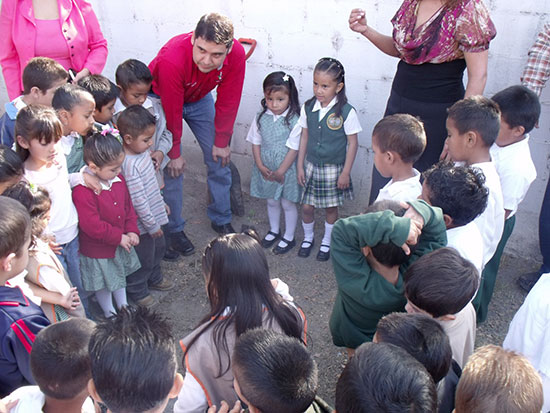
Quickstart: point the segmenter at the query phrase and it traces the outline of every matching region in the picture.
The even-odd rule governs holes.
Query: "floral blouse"
[[[481,0],[459,0],[455,6],[451,7],[443,6],[426,22],[415,29],[417,8],[420,0],[404,0],[400,8],[392,19],[394,44],[398,51],[401,59],[410,64],[441,63],[463,58],[465,52],[479,52],[487,50],[490,42],[496,35],[496,29],[490,18],[488,10]]]

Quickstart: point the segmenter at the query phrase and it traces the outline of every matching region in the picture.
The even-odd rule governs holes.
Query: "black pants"
[[[127,277],[127,285],[126,290],[129,297],[135,301],[144,298],[149,294],[149,290],[148,286],[160,283],[163,279],[160,264],[165,252],[166,245],[164,236],[157,238],[153,238],[148,234],[144,234],[140,236],[140,244],[134,247],[141,263],[141,268]]]

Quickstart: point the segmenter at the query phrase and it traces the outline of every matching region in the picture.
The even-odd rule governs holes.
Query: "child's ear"
[[[91,161],[88,165],[88,167],[94,174],[98,174],[97,173],[100,168],[97,165],[92,162]]]
[[[456,316],[451,314],[447,314],[449,315],[445,315],[438,317],[438,320],[443,321],[451,321],[456,319]]]
[[[176,373],[173,385],[168,395],[168,398],[171,399],[175,398],[178,396],[181,389],[183,385],[183,377],[180,373]]]
[[[133,139],[131,135],[127,134],[126,134],[122,136],[122,138],[125,144],[129,145],[132,141]]]
[[[466,134],[466,138],[467,142],[466,142],[468,147],[475,147],[479,138],[476,132],[472,131],[468,131]]]
[[[12,260],[16,257],[16,253],[11,253],[4,257],[0,260],[0,268],[1,268],[3,272],[10,272],[12,268]]]
[[[443,214],[444,221],[447,229],[448,229],[452,228],[453,223],[453,219],[447,214]]]
[[[57,111],[57,115],[59,119],[64,126],[66,126],[69,124],[70,112],[65,109],[60,109],[58,110]]]
[[[32,99],[37,99],[44,94],[41,89],[36,86],[32,86],[34,87],[31,87],[29,94],[30,95]]]
[[[343,89],[344,85],[344,84],[345,83],[342,82],[338,83],[336,91],[338,93]]]
[[[513,128],[513,133],[515,138],[518,138],[524,135],[525,133],[525,127],[520,125]]]
[[[386,158],[389,164],[393,164],[397,159],[398,155],[395,153],[391,151],[387,151],[384,155]]]
[[[87,389],[88,387],[88,391],[93,400],[97,402],[102,402],[101,398],[98,394],[92,378],[88,382]]]
[[[17,144],[23,148],[25,149],[29,149],[30,146],[26,139],[24,138],[20,135],[19,134],[16,138]]]

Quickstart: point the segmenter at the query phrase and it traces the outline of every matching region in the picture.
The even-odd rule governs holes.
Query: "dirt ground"
[[[288,284],[296,302],[302,307],[308,319],[308,346],[319,365],[320,377],[320,396],[333,405],[336,381],[346,361],[345,350],[335,347],[332,343],[328,323],[336,290],[336,286],[330,261],[322,263],[315,260],[316,251],[307,259],[298,257],[296,248],[284,256],[276,256],[270,250],[266,250],[272,278],[278,277]],[[185,178],[184,187],[184,215],[187,221],[185,231],[196,247],[195,255],[184,257],[173,263],[163,262],[164,273],[177,284],[177,288],[169,293],[153,292],[161,304],[158,309],[170,319],[176,337],[181,338],[190,332],[207,310],[207,301],[201,267],[202,251],[208,242],[216,236],[206,215],[206,185],[203,178],[188,173]],[[515,285],[515,280],[520,273],[536,270],[538,263],[504,255],[491,306],[488,320],[477,329],[477,346],[491,343],[501,345],[506,334],[509,323],[526,295]],[[234,217],[233,225],[236,230],[240,230],[242,225],[250,225],[256,228],[262,237],[269,228],[267,219],[265,202],[252,198],[244,194],[246,212],[244,217]],[[319,215],[315,229],[316,236],[322,236],[324,218]],[[340,216],[347,216],[356,212],[343,209]],[[302,236],[302,231],[299,225],[296,236],[299,241]]]

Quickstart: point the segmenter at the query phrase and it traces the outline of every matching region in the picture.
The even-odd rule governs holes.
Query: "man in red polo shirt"
[[[220,234],[234,232],[231,223],[230,193],[231,173],[228,165],[231,153],[229,145],[242,92],[245,70],[245,52],[239,42],[233,38],[233,24],[227,17],[214,13],[202,16],[193,32],[175,36],[164,45],[149,66],[154,78],[152,89],[161,99],[166,116],[168,129],[173,133],[173,147],[168,154],[171,159],[165,170],[164,198],[171,211],[168,229],[172,249],[187,255],[195,250],[183,231],[185,223],[182,214],[183,173],[185,162],[181,153],[182,117],[187,123],[201,147],[208,172],[207,181],[213,201],[208,205],[207,213],[213,229]],[[217,87],[217,96],[215,104],[210,92]]]

